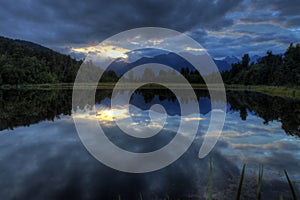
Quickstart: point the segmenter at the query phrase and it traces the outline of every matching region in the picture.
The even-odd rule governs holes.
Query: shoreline
[[[276,96],[285,98],[300,99],[300,87],[280,86],[256,85],[225,85],[225,89],[228,91],[240,91],[259,92],[268,95],[272,96]],[[0,90],[70,90],[74,89],[74,83],[56,83],[54,84],[37,84],[15,85],[1,85]],[[116,85],[113,83],[102,83],[98,85],[97,89],[113,89]],[[81,83],[83,84],[77,85],[76,89],[91,89],[94,87],[92,83]],[[141,88],[143,89],[165,89],[165,87],[155,84],[149,84]],[[202,84],[191,84],[192,88],[198,90],[207,90],[206,85]],[[170,85],[170,89],[174,88],[175,89],[187,89],[189,88],[181,84],[175,83]],[[127,84],[123,85],[124,89],[135,88],[136,84]],[[218,85],[211,85],[211,88],[217,90],[219,89]]]

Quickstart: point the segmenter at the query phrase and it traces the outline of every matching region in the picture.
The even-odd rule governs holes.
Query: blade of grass
[[[213,184],[212,169],[212,159],[210,156],[210,178],[208,192],[208,199],[211,200],[212,200],[212,190]]]
[[[238,189],[237,195],[236,196],[236,200],[240,200],[240,198],[242,187],[243,181],[245,170],[246,163],[245,165],[244,163],[242,170],[239,184]]]
[[[261,200],[261,189],[262,183],[263,171],[263,167],[262,165],[259,169],[258,183],[257,196],[257,200]]]
[[[295,192],[291,181],[286,170],[284,170],[285,174],[286,177],[289,184],[290,189],[292,193],[293,197],[294,200],[297,200],[297,197]]]
[[[280,196],[280,200],[283,200],[283,196],[281,194]]]
[[[142,193],[140,191],[140,200],[143,200]]]

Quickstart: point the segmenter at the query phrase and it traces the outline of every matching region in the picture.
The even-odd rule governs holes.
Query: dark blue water
[[[174,163],[158,171],[142,174],[133,174],[117,171],[102,164],[92,157],[82,144],[77,134],[72,117],[71,91],[1,91],[1,95],[0,170],[0,199],[140,199],[140,195],[144,199],[202,199],[206,197],[209,180],[209,160],[211,156],[213,163],[213,194],[216,199],[233,199],[236,193],[242,164],[247,163],[242,195],[244,199],[255,198],[257,186],[257,178],[259,166],[264,165],[264,173],[262,191],[262,199],[278,199],[281,194],[287,199],[291,198],[291,193],[284,175],[283,170],[287,170],[299,195],[300,177],[299,171],[300,163],[300,119],[300,102],[296,100],[273,97],[257,93],[241,92],[227,92],[228,104],[226,119],[222,135],[211,153],[203,159],[198,159],[198,154],[210,117],[210,101],[208,93],[204,91],[198,91],[197,96],[200,103],[200,123],[196,139],[186,153]],[[113,117],[131,117],[120,109],[111,116],[110,97],[111,93],[107,91],[99,91],[96,96],[97,103],[96,108],[107,114],[98,120],[108,136],[115,144],[130,151],[145,152],[161,148],[171,140],[176,132],[180,115],[179,101],[169,93],[156,94],[151,91],[139,91],[132,96],[131,101],[132,108],[131,113],[135,122],[140,123],[147,122],[149,118],[147,110],[154,104],[159,104],[163,105],[168,115],[167,122],[160,133],[145,141],[133,139],[123,134],[113,121]],[[199,113],[191,112],[187,117],[190,124]]]

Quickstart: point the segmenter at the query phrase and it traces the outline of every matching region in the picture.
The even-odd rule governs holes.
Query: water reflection
[[[1,109],[0,118],[1,122],[0,143],[0,180],[6,180],[0,182],[0,199],[117,199],[119,195],[124,199],[139,199],[141,193],[144,199],[162,199],[166,198],[175,199],[202,199],[206,197],[209,180],[209,157],[198,159],[197,157],[210,116],[210,101],[208,92],[199,90],[196,94],[200,102],[200,116],[192,112],[185,116],[188,123],[201,120],[197,138],[187,152],[178,160],[166,168],[159,171],[143,174],[132,174],[124,173],[108,168],[97,161],[85,150],[77,135],[71,115],[71,91],[65,91],[1,91]],[[254,199],[256,192],[258,164],[263,164],[265,168],[262,190],[262,199],[278,199],[281,193],[286,200],[290,198],[289,188],[284,178],[283,169],[287,169],[299,194],[300,184],[299,165],[300,161],[299,118],[299,101],[268,96],[257,93],[228,91],[227,95],[229,106],[223,133],[215,148],[210,154],[213,160],[214,180],[214,194],[216,199],[234,199],[242,163],[247,163],[247,168],[243,190],[244,199]],[[178,101],[169,91],[139,90],[131,97],[131,108],[129,113],[121,107],[115,108],[110,108],[110,101],[111,91],[105,90],[97,92],[95,111],[91,110],[91,117],[96,117],[105,130],[109,139],[122,148],[134,152],[148,152],[160,148],[168,143],[174,136],[177,130],[180,112]],[[125,134],[114,124],[114,118],[125,120],[131,115],[136,123],[147,123],[149,116],[148,108],[157,103],[163,105],[168,115],[164,129],[158,134],[151,138],[143,139],[136,139]],[[79,105],[78,109],[82,109],[85,105]]]
[[[53,120],[60,115],[71,115],[71,92],[67,91],[66,92],[54,91],[35,91],[27,90],[29,91],[19,90],[0,90],[0,130],[9,129],[19,126],[28,126],[34,123],[44,120]]]
[[[182,199],[190,197],[199,198],[204,196],[209,177],[206,174],[209,169],[208,162],[208,158],[203,160],[195,159],[195,153],[199,149],[199,145],[195,143],[187,154],[167,168],[159,171],[145,174],[131,174],[119,172],[111,169],[101,164],[89,155],[76,136],[75,128],[71,119],[66,117],[60,120],[55,120],[54,123],[44,122],[25,128],[18,128],[14,130],[14,134],[9,134],[11,137],[5,137],[9,132],[5,131],[0,135],[1,139],[0,147],[1,151],[1,157],[0,174],[1,180],[7,180],[1,183],[0,195],[1,199],[102,199],[117,199],[119,194],[124,199],[139,199],[140,192],[145,199],[160,199],[170,197],[171,199],[180,198]],[[215,172],[216,177],[225,177],[225,180],[220,179],[216,185],[215,190],[220,192],[229,183],[233,184],[238,178],[233,175],[238,172],[238,168],[230,161],[222,156],[218,152],[214,152],[212,156],[214,157],[214,166],[218,169],[223,169]],[[227,187],[228,191],[232,190]],[[223,164],[226,168],[222,168]]]
[[[248,115],[255,115],[263,119],[266,125],[274,120],[278,121],[282,123],[282,129],[289,135],[300,137],[300,101],[292,99],[287,99],[279,97],[270,96],[252,92],[242,92],[228,91],[227,93],[228,101],[230,105],[230,110],[239,111],[241,120],[246,120]]]
[[[53,90],[49,91],[35,91],[31,90],[27,91],[21,90],[0,90],[0,130],[9,129],[19,126],[28,126],[34,123],[45,120],[53,120],[61,115],[70,115],[72,111],[72,91],[68,90],[60,91]],[[255,115],[263,119],[265,124],[275,120],[282,123],[282,129],[289,135],[300,136],[300,101],[296,100],[270,96],[258,93],[237,91],[227,91],[228,107],[228,112],[235,111],[239,112],[241,120],[246,120],[248,115]],[[130,103],[136,107],[147,111],[153,104],[159,104],[164,107],[168,115],[172,116],[181,114],[178,100],[171,91],[159,89],[157,90],[138,89],[133,95]],[[200,114],[206,114],[210,112],[211,105],[208,92],[204,90],[195,90],[196,95],[199,100],[200,110]],[[112,94],[112,90],[101,90],[96,93],[96,102],[110,109],[110,98]],[[121,117],[126,113],[120,113],[113,111],[105,111],[102,116],[98,115],[101,120],[106,121],[102,118],[112,118],[111,114]],[[190,99],[179,99],[183,102],[188,102]],[[85,105],[78,104],[79,108],[83,109]],[[138,115],[132,118],[138,121]]]

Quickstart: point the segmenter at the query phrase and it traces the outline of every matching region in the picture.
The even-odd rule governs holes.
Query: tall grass
[[[259,169],[258,183],[257,196],[257,200],[261,200],[261,188],[262,184],[263,172],[263,167],[262,165]]]
[[[208,200],[212,200],[213,190],[213,169],[212,158],[210,158],[210,162],[209,171],[210,171],[209,178],[208,193],[207,198]],[[263,171],[263,166],[260,166],[258,176],[258,184],[256,198],[257,200],[261,200],[261,191],[263,178],[263,174],[264,170]],[[242,189],[246,165],[245,163],[242,168],[242,169],[239,182],[238,189],[235,200],[240,200],[241,195],[242,193]],[[286,170],[284,170],[285,175],[287,180],[292,194],[293,200],[297,200],[297,197],[291,180],[290,179]],[[143,200],[143,196],[141,192],[139,194],[140,200]],[[168,200],[170,199],[169,195],[166,195],[165,199]],[[283,196],[281,194],[279,198],[281,200],[283,200]],[[118,200],[121,200],[121,195],[118,195]]]
[[[292,193],[293,199],[296,200],[297,200],[297,197],[294,189],[291,181],[286,170],[284,170],[285,175],[289,184],[290,189]]]
[[[210,177],[209,181],[208,194],[208,199],[211,200],[212,200],[212,193],[213,183],[212,168],[212,158],[210,158]]]
[[[141,191],[140,194],[140,200],[143,200],[143,197]]]
[[[238,191],[236,196],[236,200],[240,200],[241,193],[244,176],[246,163],[245,165],[244,163],[242,170],[240,178],[239,186],[238,187]]]

